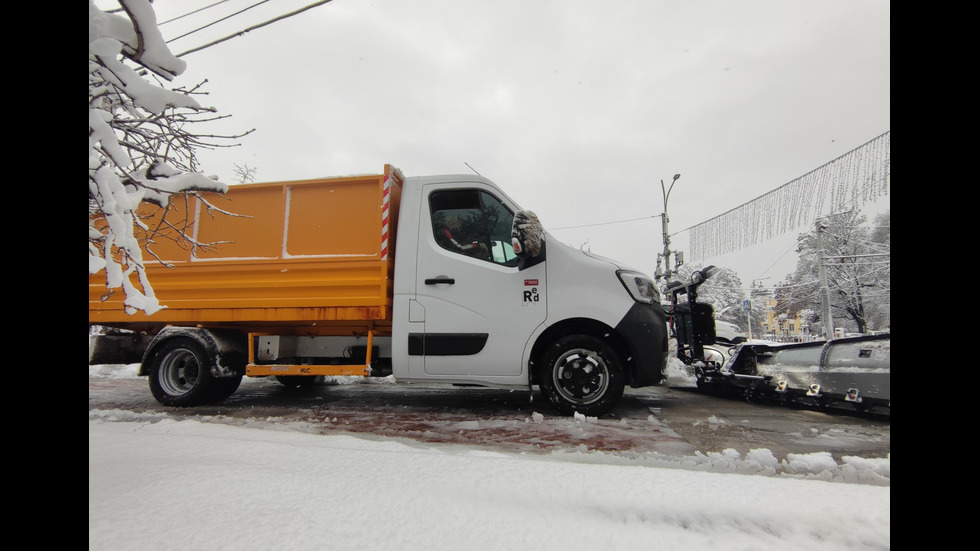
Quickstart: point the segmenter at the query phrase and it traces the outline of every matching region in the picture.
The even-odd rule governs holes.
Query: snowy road
[[[134,376],[136,366],[123,366],[133,374],[120,376],[107,367],[104,373],[97,367],[90,368],[89,391],[90,418],[106,418],[123,412],[149,419],[164,418],[254,427],[267,427],[320,434],[354,433],[361,436],[395,438],[427,443],[463,444],[498,451],[537,453],[600,451],[633,456],[647,454],[682,457],[736,450],[743,458],[753,449],[769,449],[781,462],[790,454],[830,453],[839,464],[842,457],[887,458],[890,452],[890,422],[883,420],[758,404],[708,395],[685,383],[642,389],[628,389],[622,401],[610,415],[600,419],[560,417],[536,392],[532,402],[529,391],[453,387],[446,385],[407,385],[359,382],[289,389],[270,378],[245,378],[239,390],[224,402],[211,406],[183,409],[161,406],[151,397],[146,378]]]

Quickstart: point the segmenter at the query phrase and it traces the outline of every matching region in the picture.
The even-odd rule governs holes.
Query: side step
[[[262,334],[254,333],[248,333],[248,345],[249,355],[245,373],[246,376],[360,376],[369,377],[372,371],[371,367],[374,332],[368,329],[367,336],[367,346],[364,363],[347,365],[327,364],[255,364],[255,337]]]

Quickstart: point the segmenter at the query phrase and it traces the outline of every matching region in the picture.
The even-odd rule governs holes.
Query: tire
[[[177,407],[191,407],[220,401],[231,395],[240,385],[242,375],[226,378],[215,378],[210,371],[212,360],[201,344],[190,338],[180,337],[164,342],[154,353],[149,366],[149,385],[154,398],[163,405]]]
[[[309,386],[314,384],[316,380],[316,376],[292,375],[285,375],[283,376],[275,376],[276,380],[283,385],[289,388],[299,388]]]
[[[209,403],[221,402],[232,395],[240,386],[243,377],[239,375],[239,376],[215,378],[212,380],[215,384]]]
[[[570,335],[559,339],[543,354],[538,381],[543,394],[563,415],[579,414],[598,417],[607,413],[616,405],[624,392],[625,382],[622,364],[613,349],[602,340],[588,335]]]

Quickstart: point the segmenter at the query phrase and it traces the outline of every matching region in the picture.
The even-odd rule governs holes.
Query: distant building
[[[813,338],[809,333],[808,328],[797,311],[793,316],[781,316],[775,313],[777,301],[770,290],[757,286],[751,293],[754,304],[762,304],[766,320],[762,321],[764,333],[761,337],[770,340],[781,342],[795,342],[808,341]]]
[[[796,342],[810,340],[809,332],[798,312],[792,317],[785,315],[781,321],[779,315],[775,314],[775,309],[777,302],[774,298],[765,302],[766,312],[766,321],[763,322],[767,338],[778,341],[785,342]]]

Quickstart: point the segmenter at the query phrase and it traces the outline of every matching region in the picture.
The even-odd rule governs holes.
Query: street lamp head
[[[661,186],[663,194],[664,204],[664,211],[666,216],[667,199],[668,200],[670,192],[673,186],[680,177],[680,174],[675,174],[671,183],[670,186],[665,186],[663,179],[661,179]]]

